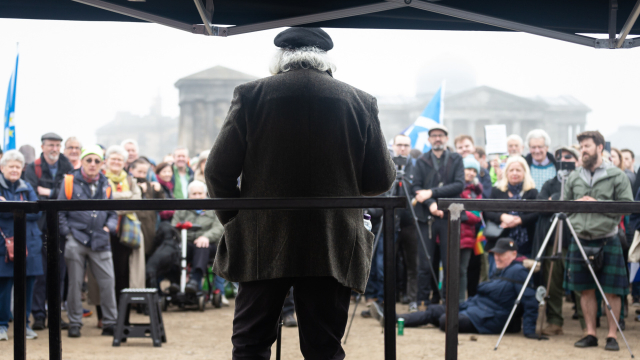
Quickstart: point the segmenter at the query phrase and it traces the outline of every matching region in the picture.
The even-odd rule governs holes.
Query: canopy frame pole
[[[608,30],[609,36],[609,47],[613,49],[616,44],[617,26],[616,27],[617,16],[618,4],[617,0],[609,0],[609,26]]]
[[[514,31],[523,32],[586,46],[595,47],[597,39],[590,37],[547,29],[503,19],[485,15],[454,8],[420,0],[384,0],[397,3],[407,3],[410,7],[470,21],[480,23]]]
[[[637,19],[640,14],[640,0],[638,0],[635,5],[625,23],[621,31],[620,36],[615,44],[615,48],[621,48],[625,44],[625,40],[631,30],[632,26],[636,23]],[[632,47],[640,46],[640,42],[636,39],[635,38],[629,47]]]
[[[214,9],[214,5],[213,0],[206,0],[206,5],[200,0],[194,0],[197,9],[202,19],[204,28],[209,36],[214,36],[213,24],[211,22],[213,18]],[[610,0],[615,1],[617,0]]]

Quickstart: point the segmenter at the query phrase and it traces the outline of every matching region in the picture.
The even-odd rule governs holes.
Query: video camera
[[[400,156],[396,156],[392,158],[396,168],[396,176],[397,178],[401,178],[404,174],[404,170],[408,162],[408,158],[406,157]]]

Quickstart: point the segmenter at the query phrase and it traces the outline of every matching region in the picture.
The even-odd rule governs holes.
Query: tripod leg
[[[614,314],[611,306],[599,282],[595,273],[580,241],[569,219],[567,219],[567,224],[570,230],[575,242],[578,247],[583,258],[587,265],[589,270],[606,305],[606,306],[610,313],[612,318],[616,325],[625,343],[632,358],[634,357],[626,338],[621,328],[617,319]]]
[[[281,353],[282,335],[283,317],[281,312],[278,322],[277,340],[276,347],[276,360],[281,360]]]
[[[346,345],[348,336],[349,336],[350,330],[354,320],[357,310],[358,305],[361,300],[362,295],[360,294],[359,293],[356,297],[356,304],[355,304],[351,319],[347,330],[343,344]]]
[[[406,197],[409,204],[409,207],[411,211],[415,227],[417,231],[419,238],[420,243],[426,255],[429,265],[429,269],[436,283],[438,282],[438,277],[435,273],[432,260],[427,249],[423,235],[418,224],[418,220],[412,205],[411,204],[411,200],[408,191],[405,186],[402,186]],[[440,289],[436,285],[436,290],[437,290],[439,294],[441,299],[444,297]],[[407,182],[403,177],[403,184]]]
[[[556,225],[558,221],[558,217],[555,217],[552,223],[550,231],[547,234],[536,257],[534,264],[530,270],[526,279],[517,298],[513,308],[502,331],[494,349],[497,350],[500,343],[513,316],[524,294],[530,281],[533,274],[541,256],[542,256],[547,245],[550,239],[553,229]]]
[[[549,290],[550,292],[550,285],[554,268],[555,262],[554,260],[547,260],[551,261],[549,269],[548,279],[546,283],[546,294],[545,298],[550,299]],[[556,230],[554,243],[552,249],[552,254],[556,254],[556,250],[559,245],[559,236],[561,236],[561,232],[559,230],[562,226],[562,220],[559,220],[557,224],[557,228]],[[544,308],[542,314],[540,322],[540,336],[543,336],[542,332],[544,324],[544,319],[546,315],[546,311],[548,306],[548,300],[544,304]]]

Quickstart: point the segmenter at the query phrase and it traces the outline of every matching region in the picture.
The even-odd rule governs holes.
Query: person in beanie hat
[[[334,47],[330,36],[321,29],[295,27],[282,31],[273,42],[279,48],[270,69],[273,76],[240,85],[236,88],[229,112],[206,162],[205,175],[210,197],[221,198],[338,196],[375,196],[388,191],[395,179],[395,169],[380,127],[376,98],[332,77],[336,67],[326,54]],[[374,235],[363,227],[362,209],[324,209],[309,211],[260,210],[215,211],[226,231],[219,242],[213,268],[217,275],[239,284],[233,328],[233,359],[269,359],[285,297],[292,286],[299,326],[301,352],[305,359],[343,359],[345,355],[341,342],[347,322],[351,289],[364,293],[371,263]]]
[[[470,260],[473,255],[474,247],[476,243],[476,225],[482,222],[480,211],[464,211],[461,215],[460,250],[459,279],[459,298],[460,302],[466,301],[468,267]],[[469,154],[463,160],[465,179],[465,187],[459,198],[468,199],[483,199],[483,188],[479,181],[477,175],[480,169],[480,165],[473,155]]]
[[[69,337],[80,337],[83,313],[81,297],[82,285],[84,281],[85,265],[89,266],[100,288],[100,301],[103,317],[103,335],[112,336],[117,318],[117,313],[115,295],[115,280],[110,241],[110,234],[116,234],[117,216],[114,211],[60,211],[59,216],[59,232],[61,237],[66,239],[64,251],[64,257],[67,264],[69,281],[67,303],[67,313],[69,320]],[[66,177],[58,193],[58,200],[100,200],[112,198],[111,189],[108,179],[101,172],[103,161],[102,148],[96,145],[83,148],[81,155],[81,167]]]
[[[528,271],[520,262],[516,261],[518,247],[515,240],[507,237],[498,239],[492,250],[496,259],[497,270],[490,280],[478,285],[478,294],[461,303],[459,309],[459,333],[500,334],[508,319],[511,310],[527,278]],[[525,309],[523,315],[513,317],[507,329],[508,333],[518,333],[522,330],[526,338],[537,340],[549,340],[545,337],[540,338],[535,332],[538,313],[538,303],[535,297],[535,291],[530,284],[525,290],[521,303]],[[405,327],[415,327],[430,324],[437,326],[444,332],[446,323],[445,309],[444,305],[431,305],[424,311],[415,313],[395,315],[405,319]],[[384,319],[380,318],[382,324]]]

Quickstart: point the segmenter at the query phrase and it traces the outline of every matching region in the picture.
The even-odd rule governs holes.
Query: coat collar
[[[19,178],[17,182],[18,184],[15,191],[17,192],[28,191],[28,187],[26,182]],[[4,176],[5,175],[0,175],[0,186],[5,189],[10,190],[10,189],[9,185]]]

